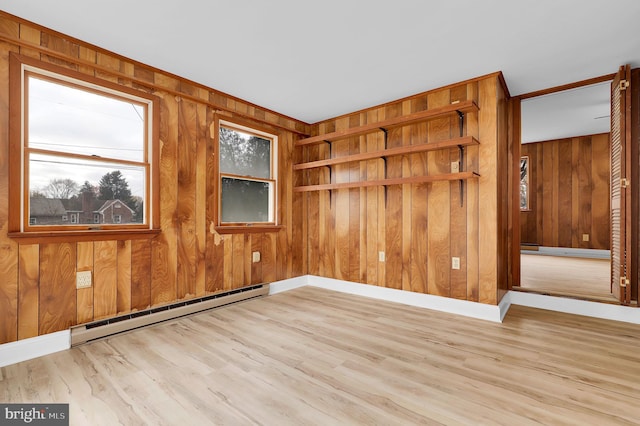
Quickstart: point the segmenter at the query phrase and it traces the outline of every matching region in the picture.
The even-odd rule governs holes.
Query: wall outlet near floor
[[[460,258],[458,257],[452,257],[452,269],[457,270],[461,269],[460,268]]]
[[[455,162],[451,162],[451,173],[456,173],[460,172],[460,165],[458,161],[453,161]]]
[[[588,242],[590,239],[590,235],[588,234],[582,234],[582,241],[584,242]]]
[[[253,252],[252,253],[252,259],[253,263],[255,263],[260,262],[261,258],[261,255],[259,251],[255,251]]]
[[[77,289],[86,288],[87,288],[91,287],[92,283],[92,272],[90,271],[79,271],[76,275],[76,285]]]
[[[385,262],[385,252],[383,251],[379,251],[379,262]]]

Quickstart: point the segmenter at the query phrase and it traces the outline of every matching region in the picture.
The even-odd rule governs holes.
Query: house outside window
[[[122,215],[117,227],[105,228],[126,230],[151,229],[157,226],[158,174],[156,167],[158,155],[157,130],[159,118],[156,98],[152,95],[19,55],[11,54],[10,67],[11,92],[10,107],[12,115],[22,118],[11,125],[10,198],[21,206],[9,215],[10,231],[16,233],[46,231],[95,230],[77,225],[100,223],[100,215],[94,213],[102,205],[116,201],[118,206],[133,211],[133,215]],[[66,207],[56,220],[32,221],[37,207],[32,201],[40,198],[51,201],[58,200]]]
[[[220,120],[218,128],[219,144],[219,224],[223,226],[254,225],[274,225],[276,221],[275,217],[277,185],[276,179],[277,173],[276,156],[277,148],[277,136],[272,134],[230,122]]]

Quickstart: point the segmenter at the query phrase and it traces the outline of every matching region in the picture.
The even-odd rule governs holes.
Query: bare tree
[[[79,191],[79,186],[76,182],[71,179],[65,178],[67,179],[51,179],[48,185],[43,188],[41,192],[48,198],[55,199],[68,199],[76,195]]]

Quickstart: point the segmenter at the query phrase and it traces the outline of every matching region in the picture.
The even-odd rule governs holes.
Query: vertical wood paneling
[[[382,189],[375,187],[369,187],[365,189],[366,199],[366,215],[364,225],[361,222],[361,226],[365,229],[365,249],[361,251],[366,252],[366,283],[376,285],[384,285],[380,281],[378,274],[379,263],[378,250],[378,218],[380,214],[378,207],[378,194]],[[381,179],[378,175],[378,169],[381,159],[374,159],[366,161],[366,180],[372,180]],[[366,135],[364,145],[367,152],[373,152],[378,150],[378,139],[382,136],[378,133],[375,133]],[[377,111],[373,110],[366,113],[366,122],[373,122],[377,121]]]
[[[76,291],[77,305],[77,320],[78,324],[94,321],[94,291],[95,285],[90,286],[92,287],[77,289]],[[76,266],[77,272],[86,271],[90,271],[94,275],[94,242],[79,242],[77,245],[77,264]]]
[[[293,212],[291,209],[293,189],[292,166],[292,158],[293,154],[292,139],[290,135],[279,135],[278,157],[279,195],[278,199],[281,207],[279,211],[281,224],[285,225],[284,229],[276,234],[277,253],[286,253],[293,249],[294,245],[293,238]],[[277,279],[281,280],[287,278],[293,269],[293,255],[276,256],[277,274]],[[282,208],[282,206],[288,206],[288,208]],[[248,262],[252,261],[249,257]],[[297,217],[299,220],[299,211]]]
[[[428,293],[448,297],[450,296],[450,272],[451,268],[450,251],[450,225],[451,221],[450,200],[450,182],[435,182],[430,185],[428,197],[428,204],[433,207],[428,210],[428,231],[427,235],[428,247]],[[446,150],[439,150],[427,153],[428,169],[430,175],[450,173],[450,153]],[[451,138],[451,119],[447,118],[435,120],[428,122],[429,142],[435,142]],[[450,104],[450,91],[444,91],[428,95],[428,103],[430,109]]]
[[[498,257],[498,231],[497,155],[497,95],[497,81],[492,79],[478,81],[478,92],[479,106],[478,119],[480,144],[479,149],[479,213],[480,217],[479,236],[479,302],[493,304],[497,303],[497,292],[496,285],[498,281],[497,271]]]
[[[23,339],[38,336],[39,312],[39,246],[34,244],[29,245],[22,245],[19,249],[19,281],[18,285],[19,291],[18,300],[19,304],[18,309],[18,339]]]
[[[197,105],[196,116],[196,168],[195,191],[195,228],[196,250],[196,264],[195,293],[198,297],[204,295],[207,290],[206,278],[207,268],[206,264],[207,244],[207,208],[206,204],[207,200],[207,146],[208,142],[207,125],[207,106],[201,105]]]
[[[133,240],[131,243],[131,310],[145,310],[153,304],[160,304],[162,303],[152,300],[152,284],[153,280],[152,276],[149,272],[152,266],[152,248],[155,247],[149,240]]]
[[[413,202],[411,185],[401,185],[402,197],[403,204],[402,209],[401,255],[403,261],[401,274],[402,280],[400,289],[407,291],[411,289],[411,269],[410,265],[412,232],[412,206]],[[410,156],[406,155],[400,157],[402,170],[401,176],[410,176],[411,172],[411,165]],[[402,139],[402,145],[407,146],[411,145],[411,140],[412,126],[405,126],[401,129]],[[413,102],[410,98],[401,103],[402,111],[402,115],[410,114],[412,111]]]
[[[559,142],[557,159],[558,165],[557,169],[558,171],[558,245],[564,247],[569,247],[572,242],[572,238],[573,234],[571,226],[564,226],[563,222],[564,218],[570,217],[572,213],[572,177],[572,160],[571,162],[572,145],[570,140]]]
[[[410,290],[421,293],[427,293],[427,284],[428,280],[427,269],[427,258],[428,246],[426,238],[414,238],[412,231],[407,238],[410,244],[409,253]],[[414,184],[409,186],[411,190],[410,196],[411,200],[411,229],[417,230],[428,230],[428,194],[431,186],[427,184]],[[427,161],[427,153],[411,155],[411,176],[420,176],[428,174]],[[412,144],[421,144],[428,140],[428,126],[425,122],[411,126],[411,132],[410,136]],[[413,111],[427,110],[427,101],[424,97],[414,102]]]
[[[231,273],[231,289],[239,288],[243,286],[245,282],[245,236],[242,234],[234,234],[231,236],[232,246],[232,266],[230,271]]]
[[[348,209],[349,213],[348,230],[348,280],[354,282],[362,282],[360,247],[361,241],[364,245],[367,241],[362,241],[360,217],[361,215],[361,195],[364,191],[360,188],[348,189],[349,200],[348,198],[349,205]],[[360,163],[355,162],[347,164],[350,182],[361,181],[360,167]],[[363,141],[363,137],[349,138],[348,155],[359,154]],[[356,127],[360,126],[360,115],[357,114],[350,117],[349,122],[349,127]]]
[[[609,134],[601,134],[591,136],[592,160],[592,194],[591,209],[592,217],[590,230],[592,247],[597,248],[609,248],[610,243],[610,207],[609,186],[610,172],[608,162],[610,144],[609,143]]]
[[[250,255],[251,257],[253,252],[259,252],[261,256],[261,260],[258,262],[252,262],[250,265],[250,284],[257,284],[263,282],[263,271],[262,273],[263,261],[262,257],[264,251],[262,246],[263,238],[263,234],[252,234],[250,240],[251,244],[249,245],[250,249]]]
[[[466,300],[477,302],[479,298],[479,207],[479,187],[478,180],[468,180],[466,184],[465,200],[467,208],[466,262],[467,274],[466,286],[467,288]],[[479,146],[470,146],[466,148],[466,164],[467,170],[479,170]],[[466,119],[466,126],[467,134],[475,137],[479,137],[478,124],[478,114],[467,114]],[[471,83],[467,85],[467,98],[477,102],[478,96],[478,87],[477,83]]]
[[[76,324],[77,311],[76,306],[75,271],[76,261],[76,243],[57,243],[53,244],[40,244],[40,257],[39,334],[46,334],[67,329]]]
[[[403,227],[402,223],[403,217],[403,193],[401,185],[391,185],[382,190],[386,192],[385,204],[385,286],[391,288],[402,289],[403,260],[402,255]],[[386,178],[402,177],[402,157],[397,156],[386,159]],[[399,147],[403,145],[401,128],[396,128],[388,131],[387,140],[387,148]],[[393,118],[402,115],[402,105],[393,104],[385,107],[385,118]],[[383,165],[383,177],[384,175],[384,163]]]
[[[335,242],[336,278],[344,280],[349,280],[349,264],[350,260],[349,255],[349,223],[350,219],[349,210],[350,206],[349,202],[351,195],[351,189],[339,189],[332,192],[331,196],[335,198],[335,208],[334,212],[335,228]],[[334,157],[338,158],[349,155],[350,139],[346,139],[332,143],[331,149]],[[333,171],[336,183],[349,182],[350,178],[349,164],[340,164],[333,167]],[[349,120],[344,118],[336,121],[335,131],[345,130],[349,128]]]
[[[459,257],[460,263],[460,269],[455,270],[451,268],[450,277],[450,297],[463,300],[467,298],[467,243],[466,239],[467,233],[467,205],[466,203],[468,182],[454,182],[449,183],[450,197],[450,257]],[[462,85],[451,89],[450,102],[463,101],[467,99],[467,87]],[[450,162],[461,161],[459,149],[452,149],[450,152]],[[456,125],[452,123],[452,136],[458,135]],[[467,116],[465,119],[465,127],[462,132],[468,132]],[[468,170],[466,164],[462,164],[460,170]],[[463,192],[461,195],[461,184]]]
[[[522,145],[522,155],[529,156],[530,166],[530,210],[520,213],[522,242],[541,245],[578,248],[609,249],[610,226],[609,205],[609,133],[564,139]],[[583,234],[588,234],[589,241],[583,241]]]
[[[178,201],[177,145],[178,133],[178,115],[177,102],[173,96],[164,96],[160,103],[160,142],[161,146],[160,165],[160,181],[161,193],[160,218],[162,233],[153,240],[152,251],[151,304],[160,304],[167,303],[177,298],[177,227],[176,213]]]
[[[514,265],[508,258],[512,248],[506,238],[515,223],[514,213],[509,210],[509,194],[513,193],[515,184],[507,168],[514,163],[514,151],[509,146],[507,122],[508,114],[506,95],[497,76],[431,92],[319,123],[312,134],[325,134],[348,126],[367,124],[468,99],[476,100],[484,114],[467,113],[463,133],[478,138],[481,145],[466,148],[463,168],[481,173],[481,178],[467,181],[461,196],[459,183],[435,183],[415,185],[394,185],[361,189],[324,191],[305,193],[309,215],[307,244],[309,272],[319,271],[320,276],[358,281],[393,288],[430,293],[487,303],[496,303],[504,293]],[[345,182],[347,170],[350,179],[369,180],[449,173],[451,161],[459,160],[458,148],[421,154],[390,157],[385,160],[368,160],[353,164],[335,166],[331,182]],[[347,142],[349,154],[368,152],[413,144],[435,142],[459,136],[458,119],[454,117],[388,129],[386,147],[382,132],[370,134],[357,138],[333,141],[331,147],[334,157],[347,155]],[[304,148],[304,162],[328,158],[329,143]],[[327,183],[328,171],[302,171],[304,184]],[[460,257],[461,270],[451,271],[451,256]],[[378,261],[378,252],[385,252],[385,262]],[[318,221],[313,217],[317,199]],[[314,253],[320,253],[317,268]]]
[[[263,251],[261,256],[262,270],[262,281],[269,283],[276,280],[276,261],[275,257],[277,252],[276,247],[276,239],[274,233],[266,233],[262,235],[262,249]]]
[[[0,282],[0,327],[0,343],[15,341],[18,337],[18,284],[18,259],[19,253],[17,244],[7,238],[9,205],[8,200],[8,191],[9,187],[8,174],[9,161],[8,156],[8,130],[9,126],[8,119],[8,111],[9,97],[6,83],[4,88],[0,89],[0,128],[4,129],[0,133],[0,271],[2,271],[2,278]],[[8,48],[0,48],[0,81],[8,81],[9,77]],[[3,20],[2,29],[4,34],[16,36],[18,31],[10,21]]]
[[[196,258],[195,212],[196,188],[196,147],[197,135],[196,107],[193,102],[182,99],[178,103],[178,133],[177,156],[177,169],[178,183],[177,187],[179,203],[177,205],[176,214],[178,235],[177,244],[177,286],[176,295],[178,299],[187,298],[195,296]]]
[[[117,313],[117,241],[96,241],[94,244],[94,319],[100,319],[113,316]]]
[[[227,235],[225,239],[213,229],[218,195],[213,192],[215,141],[212,128],[216,108],[205,102],[229,108],[263,122],[308,133],[310,126],[262,109],[242,101],[133,62],[34,25],[21,24],[0,12],[0,32],[3,36],[51,49],[42,55],[39,50],[5,42],[0,43],[0,78],[8,83],[8,55],[10,51],[56,63],[89,75],[157,95],[160,100],[159,205],[161,233],[151,239],[33,245],[20,246],[7,237],[8,195],[8,132],[0,132],[0,269],[3,275],[0,284],[0,344],[65,328],[74,323],[86,322],[195,296],[258,282],[289,278],[307,272],[308,262],[306,242],[308,231],[307,215],[294,210],[304,205],[303,196],[291,194],[294,183],[291,164],[302,151],[293,152],[294,134],[279,127],[279,171],[278,214],[284,229],[275,233]],[[8,129],[8,85],[0,89],[0,128]],[[94,284],[91,288],[75,290],[75,273],[82,270],[93,271]],[[251,250],[260,247],[262,262],[251,264]],[[319,246],[314,259],[320,259]],[[53,51],[64,56],[54,58]],[[243,255],[233,260],[240,250]]]
[[[132,256],[131,245],[132,247],[131,241],[125,240],[117,241],[117,311],[119,314],[129,312],[131,309],[131,262]]]

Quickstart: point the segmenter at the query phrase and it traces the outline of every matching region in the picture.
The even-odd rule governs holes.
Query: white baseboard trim
[[[301,287],[308,285],[310,275],[302,276],[284,280],[273,282],[269,284],[269,295],[271,295]]]
[[[503,300],[507,298],[511,305],[518,305],[542,309],[609,320],[626,322],[636,324],[640,324],[640,308],[611,304],[595,302],[561,297],[551,296],[518,291],[509,291]]]
[[[383,300],[450,313],[496,322],[501,322],[508,307],[498,306],[419,293],[388,288],[310,275],[273,283],[270,284],[270,295],[307,285],[335,291]]]
[[[9,365],[46,355],[65,350],[70,348],[70,330],[64,330],[62,331],[8,343],[0,345],[0,367]]]

